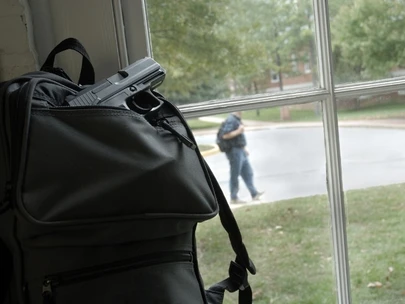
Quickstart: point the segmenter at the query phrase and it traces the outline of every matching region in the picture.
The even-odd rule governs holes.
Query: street
[[[267,202],[326,193],[326,176],[325,155],[323,131],[322,127],[307,127],[303,128],[269,128],[246,132],[251,163],[254,171],[256,185],[259,190],[266,190],[261,200]],[[340,128],[340,136],[344,190],[357,189],[405,182],[405,129],[353,128]],[[229,166],[224,152],[205,157],[217,178],[225,194],[229,199]],[[215,134],[197,135],[196,139],[199,144],[213,144],[215,140]],[[250,196],[241,178],[240,181],[240,199],[249,200]]]

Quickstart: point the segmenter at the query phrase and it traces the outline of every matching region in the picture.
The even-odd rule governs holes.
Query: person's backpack
[[[232,292],[239,291],[239,304],[252,303],[252,291],[248,281],[248,272],[255,274],[256,270],[242,241],[242,237],[228,204],[215,177],[201,155],[193,135],[180,111],[156,91],[142,90],[129,100],[139,105],[140,112],[129,107],[94,104],[85,98],[104,89],[112,82],[105,82],[102,87],[93,88],[94,74],[88,55],[76,39],[67,39],[55,48],[46,61],[43,71],[29,73],[0,84],[0,304],[87,304],[91,303],[200,304],[222,304],[225,290]],[[230,264],[229,277],[205,290],[198,266],[195,231],[197,224],[215,217],[218,213],[237,257]],[[66,78],[62,70],[53,68],[55,54],[67,49],[74,49],[84,56],[79,86]],[[74,102],[84,89],[80,105]],[[127,75],[122,70],[117,77]]]
[[[223,139],[223,135],[225,134],[224,129],[226,122],[227,121],[223,121],[220,126],[217,132],[216,140],[216,144],[218,145],[220,151],[223,152],[228,152],[232,147],[231,141]]]

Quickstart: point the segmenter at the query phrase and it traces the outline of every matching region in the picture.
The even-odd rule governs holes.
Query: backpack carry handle
[[[80,75],[78,83],[80,85],[90,85],[95,83],[95,74],[93,65],[91,63],[90,58],[87,52],[84,47],[77,39],[73,38],[67,38],[58,44],[50,53],[41,68],[41,71],[54,72],[55,70],[54,64],[55,58],[57,54],[67,50],[73,50],[77,52],[82,55],[82,63]],[[57,74],[62,74],[62,76],[67,77],[65,73],[59,69]]]

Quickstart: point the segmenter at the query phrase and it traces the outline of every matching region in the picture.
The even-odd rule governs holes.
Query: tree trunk
[[[278,67],[279,84],[280,91],[283,91],[283,79],[281,65],[281,60],[278,50],[276,52],[276,63]]]
[[[276,51],[276,63],[278,67],[279,85],[280,91],[283,91],[283,76],[281,66],[282,65],[280,55],[278,51]],[[289,108],[288,106],[282,106],[280,109],[280,119],[283,121],[292,119],[291,118]]]
[[[253,81],[253,83],[255,94],[258,94],[259,92],[258,88],[257,83],[256,81]],[[260,116],[260,111],[258,108],[256,111],[256,116]]]
[[[318,76],[318,72],[316,68],[315,67],[317,66],[316,61],[316,51],[315,42],[313,36],[312,38],[311,36],[309,45],[310,47],[310,58],[311,75],[313,87],[317,87],[318,81],[319,81]],[[314,111],[316,116],[320,116],[321,114],[321,106],[322,108],[321,102],[315,102],[314,107]]]

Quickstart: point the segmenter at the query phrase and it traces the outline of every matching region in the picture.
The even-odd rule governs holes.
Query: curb
[[[390,123],[385,122],[357,121],[339,121],[338,124],[339,128],[362,128],[401,129],[405,129],[405,123]],[[247,125],[245,130],[250,130],[252,131],[266,129],[280,129],[297,128],[301,128],[322,127],[324,123],[320,122],[313,122],[309,123],[301,123],[271,124]],[[216,154],[220,152],[220,151],[217,145],[213,144],[211,149],[201,152],[201,155],[204,157]],[[216,129],[209,129],[205,130],[200,130],[194,133],[198,133],[203,134],[212,133],[216,132]]]
[[[346,122],[348,123],[342,122],[338,122],[338,127],[341,128],[377,128],[400,129],[405,129],[405,124],[400,124],[378,123],[366,123]],[[319,123],[305,124],[288,124],[284,125],[280,124],[271,126],[257,127],[252,127],[252,130],[257,129],[255,130],[269,128],[277,129],[300,128],[322,127],[324,123],[320,122]]]
[[[208,150],[200,152],[202,153],[200,154],[204,157],[212,155],[217,153],[220,152],[220,151],[217,145],[212,145],[212,148]]]

